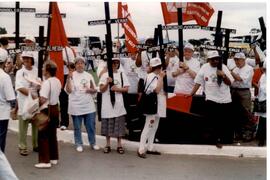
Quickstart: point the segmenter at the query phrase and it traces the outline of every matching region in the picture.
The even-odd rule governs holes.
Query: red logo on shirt
[[[208,77],[205,77],[205,81],[208,81]]]

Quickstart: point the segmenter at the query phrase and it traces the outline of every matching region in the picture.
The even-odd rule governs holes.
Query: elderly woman
[[[34,56],[31,52],[25,51],[24,51],[21,56],[23,60],[23,67],[19,70],[17,71],[15,81],[15,89],[17,92],[18,109],[19,125],[19,134],[18,132],[19,140],[19,148],[20,154],[24,156],[28,155],[27,143],[26,139],[27,135],[28,125],[30,121],[30,119],[24,119],[22,115],[23,115],[23,108],[24,104],[27,99],[29,93],[32,93],[31,94],[33,98],[37,98],[38,97],[37,90],[37,86],[33,83],[27,80],[27,79],[31,78],[32,79],[37,79],[38,75],[38,69],[33,66],[34,64]],[[35,125],[32,124],[32,139],[33,149],[34,151],[38,151],[38,147],[37,138],[38,131]]]
[[[93,97],[92,95],[96,93],[96,87],[94,79],[91,74],[84,71],[85,67],[85,59],[82,57],[75,57],[75,67],[76,71],[69,73],[67,80],[66,87],[65,86],[66,91],[69,95],[68,111],[71,115],[73,120],[74,130],[74,136],[76,148],[78,152],[83,152],[83,144],[81,130],[81,125],[83,120],[88,136],[88,140],[91,148],[95,150],[99,150],[99,148],[96,144],[95,133],[95,124],[96,110]]]
[[[57,129],[59,121],[59,112],[58,105],[59,97],[61,89],[61,82],[55,77],[56,75],[57,67],[55,63],[51,61],[47,61],[43,67],[43,75],[45,79],[41,86],[40,93],[40,104],[42,105],[44,113],[48,114],[50,120],[47,126],[41,130],[38,131],[39,158],[39,163],[34,166],[37,168],[50,168],[52,164],[57,164],[59,157],[58,153],[57,134]]]
[[[126,75],[119,71],[120,63],[120,58],[113,58],[112,61],[113,75],[114,79],[113,83],[114,85],[110,88],[115,94],[115,102],[113,106],[110,97],[110,89],[109,85],[112,81],[107,72],[102,75],[101,76],[99,84],[100,90],[102,94],[101,111],[101,134],[106,137],[106,145],[104,149],[104,153],[109,153],[111,150],[110,142],[110,138],[113,137],[117,138],[117,152],[120,154],[124,154],[124,150],[122,146],[121,140],[125,133],[125,120],[126,110],[124,104],[122,93],[128,92],[129,83]]]

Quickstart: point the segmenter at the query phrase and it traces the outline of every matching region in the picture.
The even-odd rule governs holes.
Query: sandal
[[[125,152],[123,148],[124,147],[119,146],[121,147],[117,147],[117,152],[120,154],[124,154]]]
[[[19,152],[22,156],[27,156],[28,154],[28,150],[26,149],[20,149]]]
[[[144,153],[140,153],[138,150],[137,153],[138,157],[145,159],[146,158],[146,154]]]
[[[111,152],[111,147],[110,146],[106,146],[103,150],[104,153],[108,153]]]

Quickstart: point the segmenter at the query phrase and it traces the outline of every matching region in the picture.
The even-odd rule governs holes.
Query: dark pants
[[[231,103],[226,103],[222,104],[207,100],[206,103],[206,115],[208,119],[212,125],[214,129],[213,130],[213,136],[215,141],[221,143],[219,142],[224,143],[225,139],[229,139],[228,138],[232,140],[232,135],[233,135],[232,130],[232,124],[230,123],[230,119],[231,119],[229,115],[231,114]],[[231,136],[231,137],[228,137],[228,135]]]
[[[59,158],[58,148],[57,137],[58,115],[59,117],[58,105],[53,106],[55,107],[50,107],[54,109],[54,113],[50,113],[50,120],[47,127],[42,130],[38,132],[38,138],[39,156],[39,163],[49,163],[51,159],[52,160],[58,160]]]
[[[259,123],[257,133],[257,137],[259,141],[260,144],[264,145],[266,141],[266,118],[262,117],[259,118]]]
[[[68,127],[69,126],[69,122],[68,107],[68,94],[63,90],[65,89],[62,89],[59,97],[60,105],[60,109],[61,117],[60,126],[64,126]],[[67,75],[65,75],[64,78],[64,84],[66,83]]]
[[[0,147],[3,153],[5,151],[6,139],[6,137],[8,129],[8,121],[10,120],[0,120]]]

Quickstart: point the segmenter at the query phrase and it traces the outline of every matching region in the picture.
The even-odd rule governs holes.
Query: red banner
[[[125,41],[126,47],[129,53],[130,52],[135,52],[137,51],[137,47],[136,46],[138,43],[137,39],[137,35],[135,27],[133,24],[130,13],[128,12],[128,8],[127,3],[118,2],[118,18],[126,18],[128,19],[127,23],[123,23],[122,26],[124,28],[125,34]]]
[[[177,12],[177,8],[182,8],[182,13],[183,22],[194,20],[196,21],[198,25],[205,26],[209,25],[208,24],[210,19],[214,12],[214,10],[209,3],[197,3],[179,2],[162,2],[161,5],[165,24],[176,23],[178,22]]]
[[[68,46],[68,42],[61,16],[58,6],[57,2],[50,2],[51,4],[51,15],[52,13],[51,20],[51,26],[47,28],[50,28],[50,40],[49,45],[52,46],[59,46],[64,47]],[[62,51],[50,51],[49,53],[50,59],[54,61],[57,65],[57,71],[56,76],[61,82],[63,86],[64,84],[64,73],[63,69],[64,63],[62,55]]]

